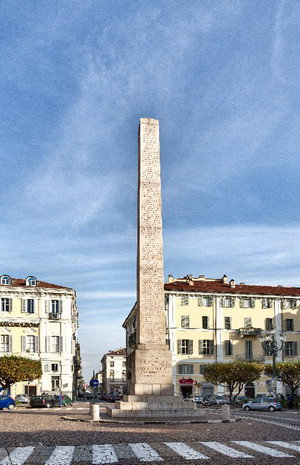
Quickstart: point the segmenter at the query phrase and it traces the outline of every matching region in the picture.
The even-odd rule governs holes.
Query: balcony
[[[249,336],[257,337],[260,336],[261,332],[261,328],[245,327],[244,328],[240,328],[236,330],[236,334],[241,338],[246,336],[250,337]]]
[[[265,356],[263,355],[244,354],[243,354],[238,354],[234,356],[235,360],[241,361],[258,362],[260,363],[265,361]]]
[[[49,313],[49,319],[52,320],[56,320],[61,319],[61,314],[59,313]]]

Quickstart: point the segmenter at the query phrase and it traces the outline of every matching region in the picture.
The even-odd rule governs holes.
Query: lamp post
[[[276,329],[265,333],[260,336],[260,341],[264,349],[266,355],[272,356],[273,365],[272,368],[272,380],[274,383],[273,392],[276,397],[276,357],[278,353],[284,348],[286,337],[283,333],[276,333]]]

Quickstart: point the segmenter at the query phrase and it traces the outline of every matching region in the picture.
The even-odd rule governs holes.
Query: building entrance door
[[[247,385],[246,383],[245,390],[245,396],[250,398],[254,398],[255,396],[255,388],[253,383],[248,383]]]

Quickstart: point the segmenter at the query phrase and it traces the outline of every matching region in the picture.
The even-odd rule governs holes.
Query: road
[[[0,435],[0,465],[73,465],[104,464],[137,465],[145,462],[154,464],[163,463],[168,465],[195,464],[255,464],[266,465],[272,463],[279,465],[294,465],[300,462],[300,414],[293,411],[273,412],[244,412],[240,409],[232,411],[232,417],[239,421],[231,423],[219,423],[220,410],[210,410],[210,423],[140,424],[94,423],[83,421],[68,421],[61,419],[66,416],[78,420],[88,419],[88,405],[79,404],[67,409],[17,409],[12,412],[0,411],[1,430]]]

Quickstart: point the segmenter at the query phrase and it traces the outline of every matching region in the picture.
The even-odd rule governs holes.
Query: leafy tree
[[[293,395],[300,386],[300,361],[285,361],[276,363],[276,379],[281,382],[288,386],[291,390]],[[265,374],[272,376],[273,374],[273,366],[269,364],[265,366]]]
[[[263,364],[253,362],[237,361],[225,363],[215,363],[207,365],[204,370],[204,377],[208,382],[228,388],[229,392],[230,402],[231,404],[242,391],[244,384],[253,382],[259,378],[264,369]],[[237,393],[233,398],[233,392],[237,389]]]
[[[12,384],[22,381],[26,381],[42,377],[42,366],[40,361],[30,359],[25,357],[17,356],[11,355],[13,356],[4,356],[0,357],[0,383],[4,389],[8,389]]]

